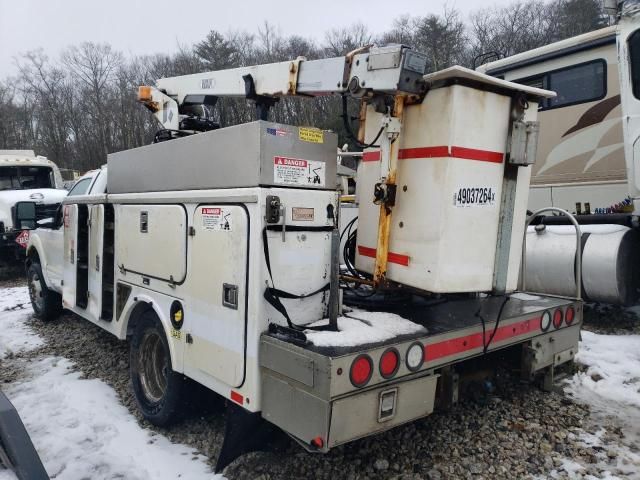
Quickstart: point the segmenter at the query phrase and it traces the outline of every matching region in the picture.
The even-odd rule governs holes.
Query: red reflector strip
[[[425,357],[426,361],[430,361],[483,347],[482,332],[460,337],[446,340],[425,346]],[[513,324],[500,327],[497,329],[492,341],[491,345],[512,338],[540,330],[541,321],[541,317],[537,317]],[[488,328],[485,334],[486,342],[492,336],[493,328]]]
[[[369,151],[363,153],[362,160],[366,162],[373,161],[379,161],[381,157],[380,151]]]
[[[398,264],[404,266],[409,266],[409,256],[391,252],[389,252],[387,258],[387,262]],[[358,245],[358,253],[363,256],[374,258],[376,257],[376,249],[369,247]]]
[[[231,391],[230,397],[232,401],[233,401],[241,405],[243,405],[243,399],[244,401],[243,395],[240,394],[240,393],[233,391]]]
[[[433,147],[411,148],[404,149],[400,149],[398,155],[398,159],[413,159],[426,158],[449,157],[449,151],[447,146],[435,146]]]
[[[504,155],[503,153],[484,150],[453,146],[451,148],[451,156],[457,158],[482,161],[496,163],[502,163]]]
[[[409,159],[438,158],[445,157],[489,162],[492,163],[502,163],[504,158],[504,153],[456,146],[452,146],[450,150],[448,146],[433,146],[431,147],[408,148],[399,150],[398,155],[398,160]],[[380,151],[368,151],[363,154],[362,160],[367,162],[380,160]]]

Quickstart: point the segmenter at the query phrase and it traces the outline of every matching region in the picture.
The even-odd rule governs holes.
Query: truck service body
[[[508,347],[518,350],[512,363],[528,381],[541,374],[549,386],[556,368],[576,355],[583,308],[578,294],[561,297],[515,293],[520,262],[529,175],[535,157],[536,103],[554,93],[496,79],[459,67],[424,77],[426,58],[403,46],[366,49],[338,59],[287,62],[159,80],[157,88],[141,87],[140,98],[164,127],[163,136],[173,139],[109,155],[106,189],[94,188],[103,173],[98,173],[86,195],[70,195],[50,231],[62,232],[62,254],[57,280],[43,264],[39,229],[31,232],[28,254],[29,282],[35,311],[45,318],[58,299],[67,308],[131,344],[131,378],[142,414],[156,424],[167,424],[176,412],[183,378],[190,378],[228,399],[231,422],[217,467],[222,469],[238,452],[237,446],[227,445],[233,429],[259,418],[280,427],[308,450],[324,452],[338,445],[429,415],[436,405],[436,391],[443,391],[449,405],[457,399],[457,365]],[[331,95],[361,97],[366,118],[358,141],[368,145],[369,158],[359,179],[359,222],[365,249],[356,260],[362,277],[342,277],[342,287],[362,283],[391,296],[410,291],[412,299],[375,311],[343,308],[338,288],[339,200],[336,188],[337,135],[328,131],[267,122],[266,111],[282,95]],[[193,104],[214,105],[213,96],[245,96],[256,103],[259,121],[218,129],[193,115]],[[479,237],[465,246],[471,275],[446,246],[455,239],[448,216],[461,238]],[[175,135],[187,125],[207,125],[203,132]],[[419,220],[431,201],[438,203],[429,222]],[[403,195],[421,188],[432,190],[434,198]],[[442,114],[435,119],[427,106],[436,105]],[[487,123],[480,135],[464,133]]]

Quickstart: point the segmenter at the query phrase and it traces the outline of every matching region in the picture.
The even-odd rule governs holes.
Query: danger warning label
[[[310,185],[323,187],[325,184],[325,163],[320,161],[306,160],[286,157],[274,156],[274,183],[289,185],[294,185],[305,186]]]
[[[205,230],[224,231],[232,231],[232,216],[231,211],[218,207],[210,207],[206,208],[202,208],[202,217],[203,227]]]

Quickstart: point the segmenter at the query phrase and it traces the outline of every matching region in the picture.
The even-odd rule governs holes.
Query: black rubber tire
[[[183,375],[173,371],[171,363],[170,352],[165,333],[160,321],[153,310],[146,310],[141,316],[135,327],[130,344],[130,376],[135,397],[140,410],[145,418],[151,423],[157,426],[164,427],[176,422],[183,415],[182,403],[183,393],[187,380]],[[162,357],[158,362],[147,361],[151,351],[156,352],[153,358]],[[161,373],[154,375],[153,371],[158,371],[158,367],[149,367],[155,363],[161,364]],[[151,341],[155,342],[152,348],[146,344]],[[153,388],[160,383],[164,383],[163,387]],[[151,390],[155,390],[156,396],[152,395]]]
[[[44,321],[49,321],[58,317],[62,311],[62,299],[60,294],[49,289],[46,285],[43,276],[41,267],[38,262],[31,262],[27,269],[27,279],[29,290],[29,294],[35,317]]]

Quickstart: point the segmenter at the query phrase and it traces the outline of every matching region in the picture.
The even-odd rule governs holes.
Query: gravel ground
[[[582,473],[605,479],[603,468],[614,464],[616,452],[605,447],[621,441],[622,434],[614,419],[596,421],[590,416],[588,407],[575,403],[563,393],[544,393],[534,387],[520,385],[516,379],[503,375],[496,380],[496,389],[492,395],[464,401],[449,412],[435,414],[427,418],[373,437],[336,448],[326,455],[310,455],[283,435],[275,435],[268,451],[245,454],[228,467],[224,473],[230,480],[303,478],[388,479],[406,480],[471,478],[476,479],[549,478],[583,478],[562,469],[567,457],[588,466]],[[0,382],[10,382],[19,376],[25,361],[47,354],[67,357],[76,363],[78,369],[88,378],[98,377],[111,385],[142,425],[165,434],[173,441],[188,444],[210,458],[213,465],[221,445],[224,432],[224,412],[222,401],[212,395],[201,395],[197,405],[181,423],[168,430],[151,427],[138,413],[129,383],[127,345],[78,317],[67,313],[58,320],[45,324],[34,319],[30,324],[45,340],[45,345],[35,350],[4,361],[0,373]],[[630,318],[623,317],[616,325],[607,327],[603,319],[612,313],[600,308],[588,308],[586,328],[609,333],[637,331],[638,327]],[[606,428],[605,446],[587,447],[577,438],[585,432],[594,432]],[[1,281],[0,288],[21,283]]]

